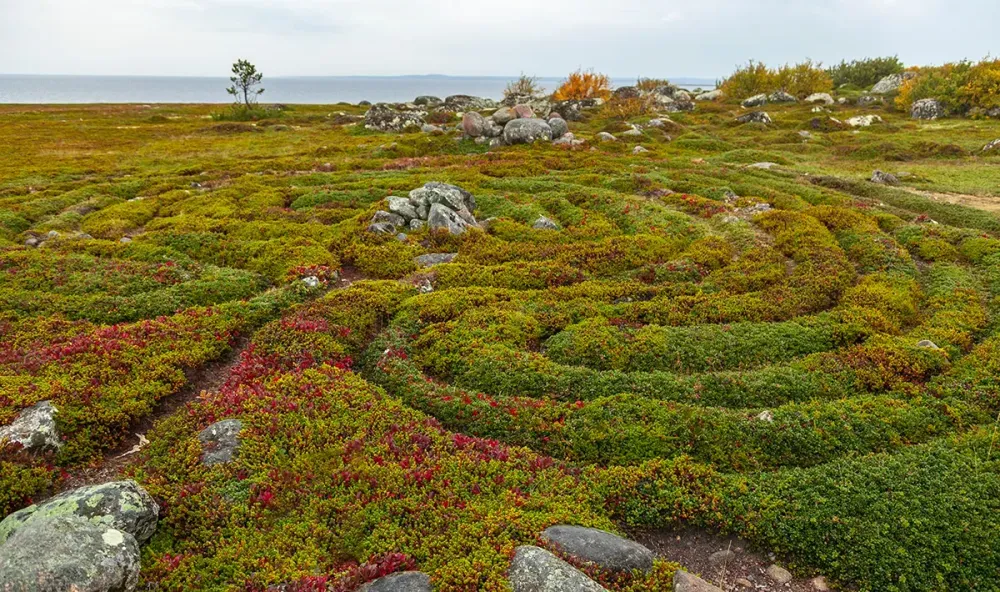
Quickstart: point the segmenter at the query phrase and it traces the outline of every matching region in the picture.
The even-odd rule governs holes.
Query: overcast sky
[[[403,74],[508,75],[522,73],[556,77],[582,66],[616,76],[718,77],[750,58],[777,64],[809,57],[826,63],[867,56],[897,54],[908,64],[938,63],[1000,51],[1000,0],[305,0],[0,0],[0,74],[135,74],[225,76],[235,58],[250,58],[265,75],[394,75]]]

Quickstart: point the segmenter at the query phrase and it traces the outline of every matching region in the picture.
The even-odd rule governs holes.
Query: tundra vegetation
[[[876,591],[996,590],[1000,575],[1000,194],[1000,125],[986,113],[997,104],[997,61],[917,69],[892,100],[860,104],[857,89],[902,68],[892,60],[824,69],[810,62],[775,69],[753,62],[722,83],[723,97],[667,114],[643,95],[669,83],[641,80],[636,94],[611,95],[607,77],[581,70],[555,91],[557,101],[599,99],[568,126],[582,144],[535,143],[494,148],[452,131],[459,118],[446,108],[433,114],[443,129],[377,133],[361,123],[368,107],[344,104],[265,111],[257,121],[217,121],[213,106],[0,106],[0,427],[42,401],[54,405],[58,441],[42,451],[0,441],[0,518],[39,500],[116,459],[138,425],[155,418],[142,449],[115,465],[160,504],[159,526],[142,549],[141,588],[164,590],[350,590],[394,571],[421,570],[438,590],[507,590],[511,558],[553,524],[576,524],[618,533],[697,527],[739,534],[805,576],[819,573],[848,588]],[[404,232],[371,232],[373,217],[431,181],[464,188],[473,220],[458,234],[414,223]],[[677,564],[658,556],[650,570],[632,572],[584,571],[611,591],[669,590]],[[217,421],[240,420],[240,449],[231,462],[205,465],[200,432]],[[741,99],[778,90],[796,97],[831,92],[842,104],[768,103],[767,120],[741,124]],[[223,357],[238,356],[215,385],[170,414],[159,412]],[[910,118],[910,103],[929,96],[944,101],[951,117],[928,122]],[[511,92],[534,94],[533,79],[523,78]],[[455,254],[423,268],[428,254]]]

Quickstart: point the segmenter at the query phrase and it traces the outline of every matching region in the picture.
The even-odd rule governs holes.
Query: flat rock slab
[[[673,582],[674,586],[674,592],[724,592],[720,588],[709,583],[696,576],[684,571],[678,570],[675,574]]]
[[[621,572],[636,570],[647,572],[653,568],[654,553],[646,547],[638,543],[598,529],[564,525],[549,527],[541,535],[542,539],[557,549],[574,557],[597,565],[604,569]]]
[[[211,425],[199,433],[198,437],[203,446],[202,462],[207,465],[221,464],[230,462],[236,458],[240,443],[240,433],[242,429],[242,422],[237,419],[226,419]]]
[[[358,592],[432,592],[429,575],[416,571],[408,571],[394,574],[377,579],[362,586],[358,590]]]
[[[152,537],[157,525],[159,507],[147,492],[134,481],[129,480],[84,487],[64,492],[41,503],[27,507],[7,516],[0,524],[0,543],[10,538],[20,530],[32,523],[62,516],[76,516],[90,523],[112,528],[130,534],[141,544]]]
[[[606,592],[606,589],[586,576],[585,574],[546,550],[532,546],[521,546],[516,551],[508,575],[513,592]]]
[[[132,535],[104,525],[96,524],[78,516],[68,515],[29,522],[19,529],[0,546],[0,584],[5,591],[30,592],[130,592],[136,589],[140,568],[139,545]]]
[[[427,267],[440,264],[449,263],[457,257],[458,253],[433,253],[417,256],[413,261],[420,267]]]

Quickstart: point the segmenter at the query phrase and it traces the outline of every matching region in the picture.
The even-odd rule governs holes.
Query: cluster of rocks
[[[75,239],[84,240],[93,238],[90,234],[78,231],[69,233],[68,235],[64,235],[57,231],[53,230],[43,234],[32,232],[27,233],[27,237],[23,244],[28,247],[37,248],[42,246],[48,241],[62,238],[65,239]]]
[[[379,103],[371,105],[364,118],[364,124],[367,129],[385,132],[401,132],[409,128],[422,128],[426,125],[426,119],[431,111],[450,113],[474,110],[493,109],[497,107],[497,103],[490,99],[465,95],[453,95],[443,99],[431,96],[421,96],[409,103]]]
[[[492,146],[501,145],[530,144],[540,140],[546,141],[559,140],[570,133],[567,122],[557,112],[551,112],[547,120],[537,117],[531,106],[524,104],[519,104],[512,107],[501,107],[488,117],[474,111],[464,113],[461,128],[467,138],[472,138],[479,143],[488,143]]]
[[[658,109],[669,113],[687,111],[692,111],[696,108],[692,95],[676,86],[668,84],[659,86],[650,90],[645,90],[635,86],[625,86],[614,89],[613,96],[617,99],[632,99],[641,98],[646,100],[653,106]],[[701,100],[712,100],[708,98]]]
[[[0,581],[5,589],[29,592],[46,592],[54,590],[76,590],[92,592],[130,592],[137,587],[140,568],[139,546],[151,538],[157,526],[159,507],[146,491],[133,481],[120,481],[85,487],[65,492],[37,505],[33,505],[7,516],[0,524]]]
[[[387,198],[388,209],[377,211],[368,226],[368,231],[380,234],[395,234],[403,230],[415,231],[427,227],[433,230],[443,230],[451,234],[461,234],[469,228],[482,227],[473,214],[476,206],[475,199],[468,191],[454,185],[436,182],[430,182],[421,187],[410,192],[408,198],[393,196]]]

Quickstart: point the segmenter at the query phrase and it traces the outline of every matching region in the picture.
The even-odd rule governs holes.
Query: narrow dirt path
[[[235,345],[219,359],[186,371],[186,385],[178,391],[160,400],[150,414],[135,422],[129,429],[129,437],[114,448],[106,451],[102,459],[89,466],[74,469],[57,487],[55,493],[89,485],[104,483],[115,480],[135,459],[146,435],[155,424],[183,409],[187,404],[195,401],[204,393],[215,393],[222,386],[252,340],[252,335],[240,337]],[[327,292],[346,288],[366,277],[354,268],[345,266],[336,281],[332,282]]]

